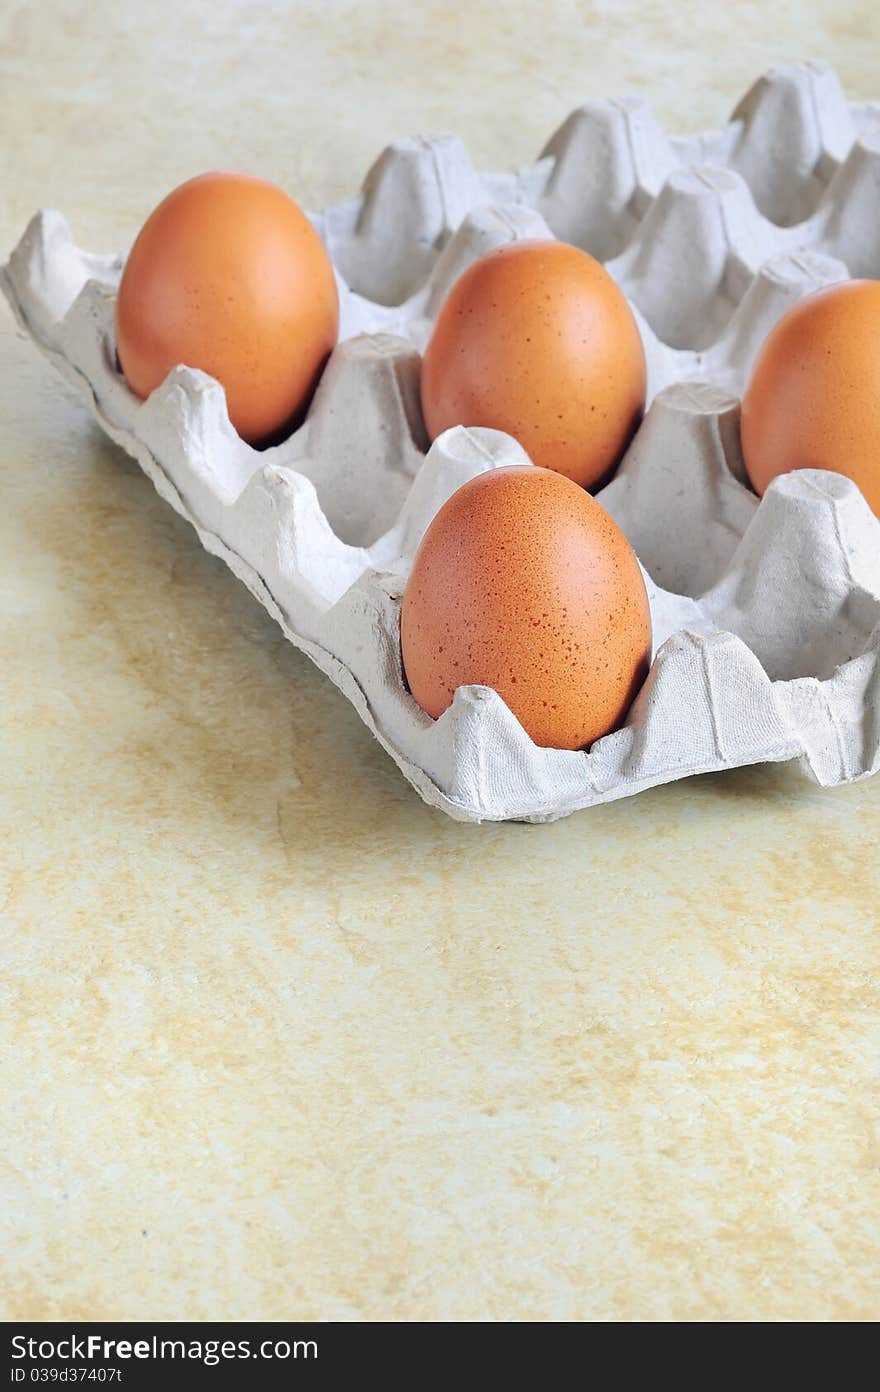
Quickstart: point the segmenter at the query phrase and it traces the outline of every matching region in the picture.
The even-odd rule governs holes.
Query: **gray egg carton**
[[[124,259],[81,252],[60,213],[38,213],[0,275],[18,322],[86,401],[103,430],[137,460],[163,496],[246,584],[286,633],[338,685],[423,799],[458,819],[545,821],[691,774],[758,762],[799,760],[807,776],[826,787],[866,776],[880,765],[880,525],[853,483],[836,474],[808,470],[778,479],[760,502],[746,485],[739,444],[739,397],[758,347],[772,325],[800,296],[849,275],[880,276],[880,106],[847,104],[834,74],[821,64],[775,68],[751,89],[722,130],[667,139],[641,99],[590,101],[569,116],[536,163],[513,175],[479,175],[455,136],[423,137],[391,145],[368,173],[361,195],[313,217],[337,267],[342,333],[304,424],[285,443],[259,453],[230,427],[221,386],[202,372],[179,366],[144,403],[129,391],[115,364],[114,299]],[[635,309],[647,353],[650,408],[615,477],[597,496],[630,538],[646,574],[656,649],[649,676],[623,727],[582,753],[537,748],[493,689],[462,686],[447,713],[434,722],[411,699],[400,667],[399,601],[415,549],[434,513],[459,485],[479,473],[527,458],[513,438],[492,430],[457,427],[427,447],[419,404],[420,353],[445,292],[474,257],[511,240],[553,234],[603,258]]]

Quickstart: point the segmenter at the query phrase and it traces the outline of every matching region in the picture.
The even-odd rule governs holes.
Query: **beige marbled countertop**
[[[7,1318],[870,1319],[880,1313],[880,948],[880,780],[823,794],[786,769],[757,769],[682,783],[545,827],[456,825],[422,806],[346,704],[98,431],[33,349],[16,338],[5,306],[0,313],[0,951],[0,1313]],[[641,88],[673,129],[718,123],[760,70],[784,58],[815,55],[835,63],[853,97],[879,96],[880,13],[874,3],[733,4],[508,4],[416,5],[81,4],[6,2],[0,24],[1,229],[4,255],[37,205],[65,209],[81,242],[98,250],[124,246],[163,192],[202,167],[242,166],[278,179],[310,207],[349,194],[387,140],[423,128],[457,128],[484,168],[524,162],[580,98]]]

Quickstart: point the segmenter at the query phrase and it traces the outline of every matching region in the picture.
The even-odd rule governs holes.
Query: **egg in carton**
[[[124,258],[85,254],[57,212],[36,215],[2,273],[2,285],[19,322],[84,398],[105,432],[137,460],[160,492],[341,690],[425,801],[460,819],[545,821],[691,774],[758,762],[797,760],[816,783],[834,786],[880,768],[880,525],[854,484],[833,472],[803,471],[779,477],[760,501],[747,486],[739,445],[739,397],[765,333],[797,299],[849,275],[880,276],[880,106],[847,104],[832,70],[816,63],[775,68],[753,86],[722,130],[666,139],[641,99],[590,101],[569,116],[536,163],[514,174],[479,175],[453,135],[394,143],[371,168],[360,196],[312,217],[337,267],[341,333],[303,425],[280,445],[257,452],[230,427],[222,387],[202,372],[178,366],[145,402],[135,398],[119,372],[114,343],[114,301]],[[434,513],[463,482],[486,470],[529,461],[515,439],[493,430],[458,427],[427,444],[419,404],[420,355],[447,290],[474,258],[508,241],[556,235],[602,258],[633,306],[647,353],[649,410],[613,479],[597,495],[633,544],[646,577],[655,635],[654,663],[623,727],[579,753],[535,746],[497,693],[486,687],[462,686],[441,718],[430,720],[408,694],[400,659],[399,602],[415,550]]]

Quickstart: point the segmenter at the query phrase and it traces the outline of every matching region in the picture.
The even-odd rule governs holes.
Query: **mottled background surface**
[[[454,825],[419,802],[337,692],[284,642],[263,611],[158,498],[134,464],[106,442],[0,306],[0,1090],[0,1312],[8,1318],[869,1319],[880,1313],[880,947],[880,781],[823,794],[786,769],[751,770],[675,785],[547,827]],[[833,62],[854,98],[879,97],[880,10],[870,3],[446,4],[6,3],[0,16],[0,252],[9,250],[37,205],[62,207],[81,242],[99,251],[124,246],[164,191],[201,168],[238,165],[277,179],[309,207],[349,194],[384,143],[419,129],[456,128],[485,168],[528,161],[572,106],[589,95],[645,91],[670,130],[720,123],[751,80],[772,62],[809,55]]]

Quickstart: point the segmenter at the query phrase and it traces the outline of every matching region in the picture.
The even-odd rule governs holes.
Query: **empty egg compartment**
[[[462,140],[453,136],[422,137],[393,143],[376,161],[359,196],[314,218],[346,284],[392,316],[414,302],[467,213],[484,204],[535,211],[542,223],[517,229],[516,235],[541,235],[541,227],[602,259],[661,340],[673,347],[702,349],[719,337],[759,268],[774,255],[816,249],[846,264],[850,276],[880,276],[880,252],[873,231],[880,214],[880,119],[876,103],[848,104],[834,72],[825,64],[810,62],[777,67],[758,80],[737,106],[728,125],[720,130],[667,138],[660,129],[647,102],[638,97],[588,101],[565,120],[534,165],[513,174],[480,175],[474,169]]]

